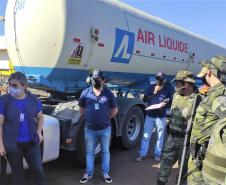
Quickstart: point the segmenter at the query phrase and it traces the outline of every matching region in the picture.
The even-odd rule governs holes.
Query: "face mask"
[[[8,92],[11,96],[15,97],[19,95],[23,92],[22,90],[17,88],[9,87]]]
[[[162,79],[158,79],[157,82],[157,84],[161,86],[162,84],[163,86],[163,80]]]
[[[101,82],[99,80],[95,79],[93,81],[93,85],[96,89],[100,89],[101,87]]]
[[[183,95],[185,87],[183,86],[178,86],[180,87],[175,87],[175,90],[178,94]]]
[[[202,83],[205,85],[209,86],[208,82],[207,81],[205,76],[203,77],[202,78]]]

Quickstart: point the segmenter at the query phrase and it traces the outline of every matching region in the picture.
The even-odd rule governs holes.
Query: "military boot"
[[[157,184],[155,185],[165,185],[165,183],[159,180],[157,180]]]

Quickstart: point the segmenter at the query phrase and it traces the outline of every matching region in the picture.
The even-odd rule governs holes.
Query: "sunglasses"
[[[9,86],[12,87],[17,88],[18,86],[18,84],[13,84],[9,83]]]

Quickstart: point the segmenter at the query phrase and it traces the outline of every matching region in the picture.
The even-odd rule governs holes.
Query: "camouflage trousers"
[[[181,154],[182,156],[184,138],[173,137],[172,135],[168,135],[167,141],[164,148],[162,156],[162,158],[160,166],[160,170],[158,173],[158,177],[157,177],[159,181],[166,183],[168,182],[168,179],[172,169],[173,166],[178,160],[179,166],[181,162]],[[184,166],[184,172],[188,171],[187,170],[187,159]],[[186,183],[186,179],[183,179],[182,182],[183,185],[187,184]]]
[[[193,157],[190,155],[188,163],[188,173],[192,173],[187,177],[188,183],[188,185],[206,185],[208,184],[204,182],[203,178],[202,171],[199,171],[196,167],[196,160],[191,158]]]

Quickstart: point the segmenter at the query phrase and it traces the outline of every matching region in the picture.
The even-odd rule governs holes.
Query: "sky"
[[[226,0],[121,0],[125,3],[137,8],[150,14],[161,18],[169,22],[180,26],[188,30],[203,36],[226,47]]]
[[[0,16],[4,16],[5,15],[5,11],[7,2],[7,0],[0,0]],[[3,35],[4,33],[4,24],[1,20],[0,22],[0,35]]]
[[[120,0],[123,2],[148,13],[154,16],[156,16],[168,21],[171,23],[178,25],[188,30],[203,36],[226,47],[226,0]],[[4,16],[7,0],[0,0],[0,16]],[[0,35],[4,35],[4,24],[0,21]]]

